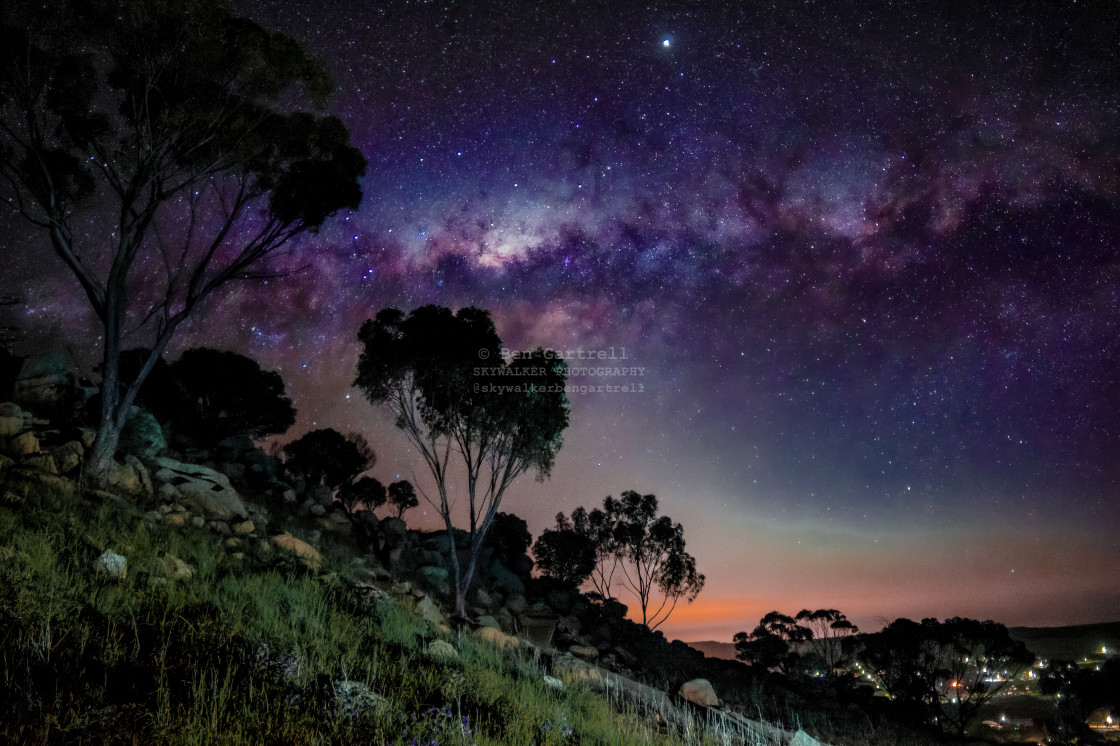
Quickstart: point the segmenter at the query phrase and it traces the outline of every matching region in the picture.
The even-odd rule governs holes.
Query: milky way
[[[413,473],[402,437],[351,388],[359,323],[386,305],[474,305],[491,309],[507,346],[609,353],[572,384],[627,388],[572,395],[573,423],[550,482],[518,484],[505,505],[540,532],[555,514],[631,488],[659,495],[663,510],[679,521],[710,585],[694,606],[669,621],[670,635],[727,638],[768,611],[837,606],[867,626],[880,617],[968,614],[1019,624],[1084,622],[1120,618],[1120,549],[1117,514],[1120,457],[1120,19],[1114,3],[1033,3],[989,9],[920,1],[869,12],[848,3],[690,4],[415,4],[240,2],[237,12],[302,40],[328,61],[339,87],[334,107],[370,162],[362,207],[302,239],[285,266],[309,266],[291,277],[235,289],[179,341],[177,349],[204,341],[245,352],[283,373],[301,414],[294,434],[317,425],[364,431],[380,451],[379,476]],[[56,266],[26,258],[9,279],[30,301],[24,321],[58,336],[81,315]]]

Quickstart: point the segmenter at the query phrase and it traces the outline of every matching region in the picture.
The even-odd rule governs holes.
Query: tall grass
[[[219,536],[206,529],[151,523],[127,501],[79,495],[73,490],[7,483],[0,488],[0,539],[0,742],[70,743],[85,742],[191,744],[358,744],[505,745],[695,746],[772,743],[775,738],[741,720],[708,715],[635,696],[613,686],[603,693],[578,685],[557,690],[545,684],[546,662],[531,650],[503,651],[463,634],[444,632],[416,615],[412,598],[396,599],[352,585],[353,557],[341,549],[327,552],[327,569],[316,575],[265,541],[246,541],[242,560],[225,553]],[[128,576],[121,581],[97,575],[93,560],[108,548],[128,558]],[[167,553],[193,566],[192,579],[173,583],[165,577],[163,558]],[[458,660],[434,659],[426,650],[436,638],[453,644]]]

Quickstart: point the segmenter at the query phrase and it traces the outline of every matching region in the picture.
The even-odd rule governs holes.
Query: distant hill
[[[697,642],[687,642],[689,646],[701,652],[707,657],[729,660],[736,660],[736,652],[734,643],[714,641],[701,641]]]
[[[1097,660],[1120,653],[1120,622],[1105,623],[1060,627],[1016,627],[1008,629],[1012,638],[1023,642],[1033,653],[1041,658],[1050,659],[1058,658],[1077,661],[1082,661],[1086,659]],[[1108,651],[1102,654],[1102,647]]]

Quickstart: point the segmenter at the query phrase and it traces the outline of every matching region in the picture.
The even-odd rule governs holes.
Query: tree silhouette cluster
[[[362,436],[357,434],[344,435],[331,428],[312,430],[284,447],[286,458],[285,464],[289,471],[301,476],[309,486],[326,486],[332,493],[345,489],[351,497],[346,498],[354,505],[360,499],[353,496],[366,495],[379,505],[385,503],[385,488],[375,480],[354,482],[359,475],[373,467],[376,460],[373,450]]]
[[[655,495],[626,491],[617,500],[609,496],[604,500],[603,508],[587,511],[580,506],[569,517],[558,513],[556,528],[544,531],[532,549],[538,566],[550,575],[576,587],[589,581],[600,598],[613,599],[616,579],[637,597],[641,614],[641,623],[652,630],[664,623],[682,599],[689,603],[695,599],[704,586],[705,576],[697,571],[695,558],[687,552],[681,524],[658,514],[658,502]]]
[[[774,611],[767,613],[751,633],[739,632],[733,638],[738,658],[761,668],[776,668],[787,674],[798,669],[809,668],[835,674],[850,660],[843,641],[859,631],[840,611],[833,609],[820,609],[813,611],[804,609],[793,617]]]
[[[1032,663],[1033,657],[1022,642],[1013,640],[1004,625],[994,622],[955,617],[942,622],[928,617],[919,623],[908,619],[897,619],[879,633],[861,636],[856,644],[855,655],[905,714],[913,720],[943,729],[947,726],[961,736],[982,705],[993,697],[1006,682],[1014,678]]]
[[[172,364],[159,359],[150,366],[150,372],[135,400],[154,415],[174,433],[195,442],[199,447],[210,448],[229,436],[242,435],[255,439],[286,432],[295,422],[296,411],[285,391],[284,382],[278,372],[262,370],[257,362],[241,354],[202,347],[188,349]],[[151,350],[134,349],[122,352],[120,366],[122,387],[132,383],[148,361]]]
[[[448,534],[458,614],[466,616],[466,600],[487,532],[510,485],[525,472],[535,472],[539,479],[548,477],[569,420],[565,388],[568,370],[564,361],[542,349],[506,362],[501,355],[502,345],[488,311],[467,307],[453,314],[450,309],[429,305],[406,314],[396,309],[384,309],[363,324],[358,335],[363,346],[355,382],[372,404],[386,406],[432,475],[438,497],[438,507]],[[468,540],[466,561],[462,563],[455,547],[452,513],[455,496],[451,476],[453,461],[464,471]]]

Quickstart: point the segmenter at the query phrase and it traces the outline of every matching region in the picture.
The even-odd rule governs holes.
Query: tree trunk
[[[468,564],[460,582],[457,582],[456,593],[456,612],[466,618],[466,611],[465,604],[477,565],[477,559],[481,551],[482,544],[481,540],[475,541],[473,536],[470,543]]]
[[[106,487],[123,426],[123,418],[120,411],[120,380],[119,371],[120,349],[120,316],[117,312],[114,294],[111,289],[103,322],[105,336],[102,362],[101,401],[98,433],[88,463],[87,474],[93,486],[101,488]]]

